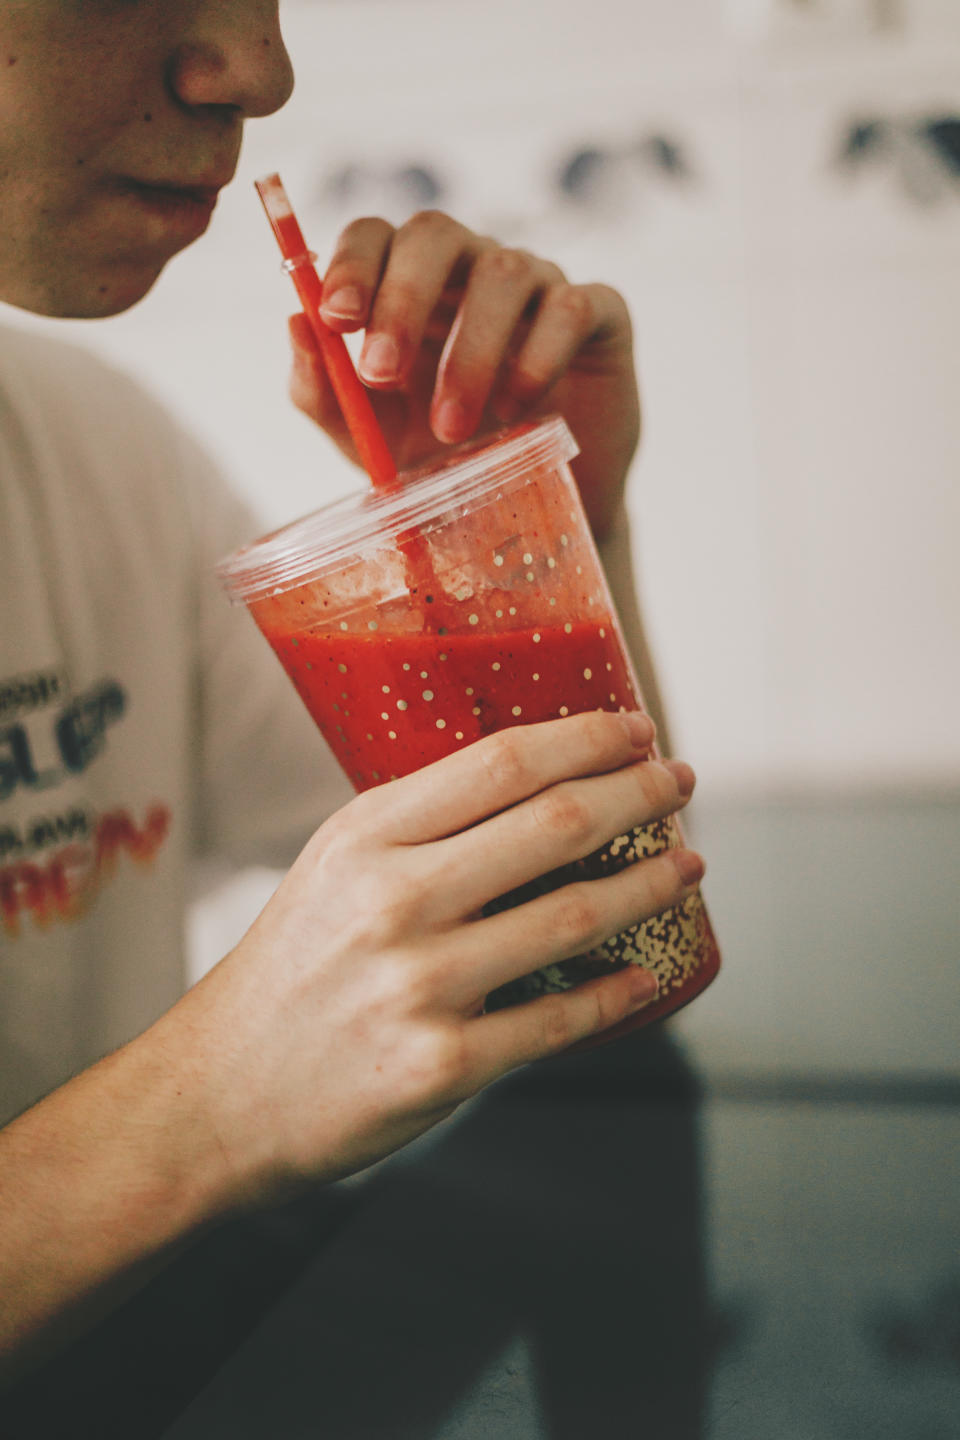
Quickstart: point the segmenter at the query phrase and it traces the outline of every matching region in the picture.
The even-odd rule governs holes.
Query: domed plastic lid
[[[540,421],[514,427],[452,449],[441,463],[400,473],[396,486],[378,490],[370,487],[334,502],[234,552],[215,568],[232,601],[246,603],[276,594],[333,571],[354,559],[372,544],[380,546],[406,532],[431,530],[453,511],[458,518],[483,505],[485,497],[523,483],[532,470],[569,461],[580,450],[563,418],[555,415]]]

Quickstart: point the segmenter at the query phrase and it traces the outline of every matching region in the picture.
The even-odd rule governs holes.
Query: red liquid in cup
[[[316,572],[243,596],[342,767],[358,791],[398,778],[500,729],[595,709],[614,711],[643,707],[569,470],[555,453],[486,490],[478,504],[446,505],[438,520],[424,519],[418,528],[399,527]],[[705,988],[720,967],[717,947],[701,897],[697,894],[658,917],[639,923],[587,953],[504,986],[486,1001],[489,1009],[562,988],[629,963],[645,964],[659,975],[660,995],[605,1038],[676,1010]],[[502,909],[574,879],[595,878],[682,842],[677,820],[667,819],[614,838],[598,852],[503,897],[488,909]]]

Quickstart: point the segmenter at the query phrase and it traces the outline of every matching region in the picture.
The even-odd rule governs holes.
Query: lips
[[[146,182],[130,178],[121,182],[122,187],[145,198],[166,199],[173,201],[191,202],[206,207],[213,207],[225,181],[209,185],[199,185],[158,182]]]

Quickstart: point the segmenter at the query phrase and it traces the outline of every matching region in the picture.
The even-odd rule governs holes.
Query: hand
[[[426,462],[445,446],[524,418],[557,411],[565,417],[582,451],[573,466],[595,536],[604,538],[619,507],[627,472],[639,438],[640,416],[629,314],[619,293],[601,284],[571,285],[556,265],[477,234],[440,212],[426,210],[396,229],[383,219],[357,219],[342,233],[325,276],[322,320],[341,334],[366,329],[359,365],[360,376],[373,391],[376,412],[398,467]],[[305,315],[290,319],[295,364],[290,390],[295,405],[324,428],[348,456],[357,459]]]
[[[646,718],[594,712],[495,734],[407,777],[360,795],[318,830],[243,941],[165,1017],[193,1039],[200,1079],[190,1089],[209,1130],[201,1149],[226,1157],[228,1205],[278,1199],[290,1184],[342,1177],[390,1153],[452,1112],[460,1102],[514,1066],[552,1054],[617,1023],[656,995],[656,979],[636,966],[514,1008],[483,1014],[484,997],[499,985],[567,957],[687,897],[704,869],[698,855],[670,850],[601,879],[576,883],[486,918],[480,912],[489,900],[601,846],[610,836],[675,812],[684,805],[694,779],[688,766],[647,759],[654,729]]]

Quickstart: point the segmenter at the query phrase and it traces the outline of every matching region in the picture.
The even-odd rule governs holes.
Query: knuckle
[[[603,938],[600,907],[596,898],[588,892],[586,884],[569,886],[558,901],[554,930],[564,944],[580,948],[597,939]]]
[[[669,854],[665,853],[646,862],[647,870],[647,887],[651,908],[657,913],[676,904],[681,885],[678,872]]]
[[[534,820],[538,826],[552,836],[559,836],[570,845],[579,847],[590,842],[593,837],[593,817],[589,806],[578,796],[561,784],[535,797],[532,809]]]
[[[563,993],[544,997],[540,1002],[540,1031],[543,1050],[548,1053],[564,1049],[576,1038],[569,1006]]]
[[[487,278],[498,281],[516,281],[526,279],[534,269],[534,260],[527,252],[509,247],[497,247],[483,252],[475,263],[475,270]]]
[[[586,328],[592,321],[594,309],[590,296],[584,287],[563,282],[551,287],[546,302],[559,317],[579,328]]]
[[[622,751],[625,737],[624,727],[618,716],[610,712],[598,710],[592,710],[584,713],[577,718],[587,746],[592,753],[607,754],[614,746]]]
[[[405,1104],[414,1108],[429,1108],[459,1096],[464,1087],[466,1065],[464,1037],[458,1027],[421,1026],[410,1036],[405,1047],[401,1086]]]
[[[635,767],[636,779],[644,808],[648,811],[657,811],[663,809],[671,788],[668,784],[668,774],[661,765],[654,761],[646,761]]]
[[[356,218],[349,222],[339,234],[335,249],[334,263],[341,263],[347,257],[343,252],[350,252],[360,243],[373,238],[387,238],[394,233],[394,227],[384,218],[369,215]]]
[[[528,765],[522,741],[516,729],[498,732],[476,748],[496,792],[512,792],[524,785],[528,772]]]
[[[463,233],[464,227],[447,213],[435,208],[427,208],[416,212],[405,221],[401,229],[403,236],[418,235],[422,232],[433,232],[439,235],[451,235]]]

